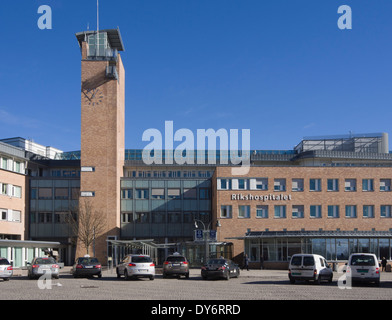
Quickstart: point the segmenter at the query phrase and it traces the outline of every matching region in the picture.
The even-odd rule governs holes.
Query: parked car
[[[155,265],[152,260],[150,256],[146,255],[138,255],[133,254],[125,256],[122,261],[116,268],[117,278],[120,278],[122,275],[127,281],[131,278],[143,277],[147,277],[151,280],[154,280],[155,276]]]
[[[327,280],[328,282],[332,282],[333,276],[333,271],[332,269],[323,256],[315,254],[296,254],[291,257],[289,268],[289,278],[291,283],[294,284],[296,280],[314,281],[315,283],[320,284],[322,280]]]
[[[227,259],[210,259],[201,269],[201,275],[204,280],[211,278],[223,278],[228,280],[232,277],[239,277],[240,273],[240,267],[232,261]]]
[[[59,266],[56,262],[52,257],[37,257],[33,259],[31,263],[27,263],[28,277],[29,279],[38,278],[45,274],[45,273],[49,275],[54,278],[58,279],[59,277]]]
[[[169,275],[175,275],[179,276],[184,275],[188,280],[189,276],[189,264],[186,258],[178,253],[173,254],[167,257],[163,264],[163,278],[165,278]]]
[[[346,276],[351,278],[352,283],[357,282],[373,282],[377,285],[381,284],[380,283],[380,270],[377,258],[375,254],[365,253],[354,253],[350,255],[346,268]]]
[[[5,258],[0,258],[0,278],[4,280],[5,281],[7,281],[12,277],[13,273],[13,268],[10,262]]]
[[[99,278],[103,277],[102,276],[102,268],[101,264],[97,258],[92,257],[88,257],[84,256],[86,257],[79,257],[75,262],[73,266],[71,271],[74,277],[75,278],[83,276],[92,277],[96,275]]]

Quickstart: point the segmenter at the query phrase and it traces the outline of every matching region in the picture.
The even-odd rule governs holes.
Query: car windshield
[[[211,259],[213,260],[210,260],[209,259],[208,264],[215,264],[222,265],[226,263],[226,260],[222,259]]]
[[[132,258],[132,262],[135,263],[145,263],[152,262],[152,259],[150,257],[146,256],[133,256]]]
[[[7,259],[0,259],[0,265],[10,265],[10,264]]]
[[[181,262],[186,261],[185,257],[181,256],[171,256],[167,257],[166,261],[173,262]]]
[[[99,262],[97,258],[80,258],[78,263],[81,264],[87,265],[92,264],[99,264]]]
[[[356,266],[375,266],[375,260],[373,256],[361,255],[353,255],[351,259],[351,265]]]
[[[294,256],[296,257],[292,257],[291,264],[292,265],[296,266],[300,266],[302,262],[302,257],[300,256]]]
[[[52,258],[39,258],[35,260],[35,264],[54,264],[55,262],[56,261]]]

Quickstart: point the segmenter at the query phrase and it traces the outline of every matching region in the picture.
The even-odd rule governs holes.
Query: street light
[[[196,229],[198,229],[198,226],[197,221],[199,221],[203,226],[203,236],[205,244],[205,259],[204,263],[206,263],[209,255],[209,245],[207,236],[210,232],[210,228],[212,221],[208,224],[207,229],[203,221],[196,219],[194,219],[194,224]],[[216,225],[216,227],[220,227],[221,225],[219,220],[217,220]]]

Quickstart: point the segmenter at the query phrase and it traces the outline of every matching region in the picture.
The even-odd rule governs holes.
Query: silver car
[[[0,278],[1,278],[5,281],[7,281],[12,277],[13,273],[13,268],[12,266],[6,258],[0,258]]]
[[[45,274],[49,275],[54,278],[58,279],[59,277],[59,266],[55,260],[53,258],[49,257],[35,257],[31,263],[28,263],[28,277],[29,279],[38,278]]]
[[[133,278],[142,277],[147,277],[151,280],[154,280],[155,276],[155,265],[152,260],[150,256],[144,255],[133,254],[131,255],[127,255],[122,261],[116,268],[117,278],[119,278],[123,275],[126,280]]]

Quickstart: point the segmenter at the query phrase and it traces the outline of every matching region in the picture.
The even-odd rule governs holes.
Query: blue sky
[[[145,129],[156,128],[163,131],[165,119],[174,121],[174,129],[187,128],[196,133],[196,129],[251,129],[251,149],[292,149],[304,136],[357,133],[388,132],[391,136],[392,36],[392,0],[343,0],[137,0],[100,0],[100,29],[120,28],[126,50],[122,55],[126,71],[126,148],[142,148],[148,144],[141,139]],[[0,14],[1,45],[0,56],[0,138],[20,136],[67,151],[80,150],[80,53],[74,33],[96,28],[96,0],[15,0],[2,3]],[[39,5],[50,5],[53,13],[53,30],[40,30],[37,25],[39,16],[37,12]],[[337,26],[339,6],[345,4],[351,6],[353,18],[353,30],[340,30]]]

